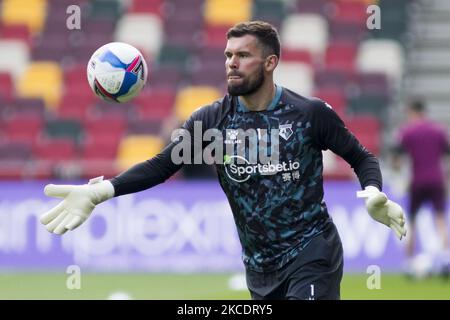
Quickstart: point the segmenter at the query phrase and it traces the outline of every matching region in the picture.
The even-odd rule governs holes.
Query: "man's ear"
[[[265,66],[266,71],[270,72],[274,70],[278,64],[279,59],[278,58],[276,55],[270,55],[266,57]]]

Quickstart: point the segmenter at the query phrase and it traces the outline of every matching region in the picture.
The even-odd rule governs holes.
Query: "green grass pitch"
[[[121,273],[91,274],[81,274],[81,289],[68,290],[66,286],[66,282],[69,275],[62,273],[0,273],[0,299],[109,299],[112,293],[119,292],[126,293],[131,299],[172,299],[179,300],[188,299],[192,300],[201,299],[250,299],[247,290],[231,290],[228,284],[231,274],[130,274]],[[381,276],[381,288],[369,290],[366,285],[368,275],[345,274],[343,279],[341,290],[341,297],[346,300],[361,299],[450,299],[450,280],[435,278],[411,281],[402,275],[386,274]]]

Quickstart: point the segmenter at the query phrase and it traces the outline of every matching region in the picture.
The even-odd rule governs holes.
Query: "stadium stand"
[[[182,0],[108,0],[76,1],[82,13],[81,30],[67,30],[67,8],[73,0],[0,0],[0,178],[88,177],[101,171],[113,176],[130,165],[158,153],[167,138],[162,132],[168,130],[167,123],[180,124],[197,108],[221,97],[225,90],[225,82],[223,49],[226,43],[225,32],[236,22],[253,19],[264,19],[278,26],[282,42],[282,59],[275,74],[276,82],[304,95],[318,96],[328,102],[347,123],[349,128],[377,156],[382,152],[386,110],[392,107],[399,90],[405,68],[405,42],[411,2],[404,0],[194,0],[189,2]],[[96,49],[110,41],[126,41],[143,51],[149,68],[148,86],[132,103],[116,105],[100,101],[91,92],[86,80],[86,63]],[[326,177],[347,178],[352,176],[351,168],[333,155],[325,152]],[[382,30],[367,30],[367,5],[378,4],[383,11],[384,24]],[[186,177],[197,176],[186,173]]]

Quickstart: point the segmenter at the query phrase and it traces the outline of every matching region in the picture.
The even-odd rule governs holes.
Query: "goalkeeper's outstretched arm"
[[[132,167],[111,180],[103,180],[103,176],[91,179],[88,184],[80,185],[58,185],[50,184],[45,187],[44,192],[47,196],[63,199],[59,204],[41,216],[40,220],[45,226],[48,231],[57,234],[63,234],[68,231],[76,229],[79,226],[88,218],[97,205],[113,197],[145,190],[165,181],[177,171],[182,166],[173,164],[170,160],[170,155],[173,144],[171,143],[159,154],[153,158]]]
[[[56,185],[50,184],[45,187],[44,191],[47,196],[61,198],[62,200],[59,204],[41,216],[40,219],[41,223],[45,225],[48,231],[57,234],[63,234],[69,230],[73,230],[79,226],[90,216],[96,205],[113,197],[141,191],[150,188],[167,180],[182,167],[183,163],[177,164],[172,161],[172,149],[178,144],[184,141],[183,134],[188,134],[195,138],[188,140],[192,143],[191,147],[196,145],[194,130],[194,122],[199,121],[202,123],[205,130],[213,126],[217,118],[221,116],[220,108],[220,104],[215,103],[197,110],[182,126],[181,134],[175,139],[155,157],[134,166],[110,180],[103,180],[103,177],[98,177],[90,180],[88,184],[80,185]],[[194,151],[190,153],[195,157]]]
[[[318,100],[316,104],[315,115],[313,122],[313,127],[317,134],[315,134],[317,144],[324,150],[329,149],[340,156],[348,162],[354,170],[360,182],[363,191],[359,191],[356,195],[360,198],[364,198],[367,211],[374,220],[384,224],[393,230],[395,234],[400,240],[406,235],[405,218],[404,212],[400,205],[392,201],[382,192],[382,176],[379,164],[377,158],[361,145],[357,139],[346,127],[344,123],[333,110],[326,106],[322,101]]]

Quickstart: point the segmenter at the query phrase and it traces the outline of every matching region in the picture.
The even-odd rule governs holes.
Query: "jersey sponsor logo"
[[[287,141],[292,135],[293,134],[292,125],[293,124],[281,124],[283,125],[279,125],[279,134],[283,139]]]
[[[232,180],[236,182],[244,182],[248,180],[251,176],[256,174],[265,175],[272,175],[280,173],[287,173],[293,171],[298,170],[300,166],[300,163],[296,161],[290,161],[288,162],[284,161],[280,163],[276,163],[269,162],[265,164],[258,163],[252,164],[245,158],[241,156],[235,155],[231,156],[227,155],[224,158],[224,163],[225,171],[228,177]]]

